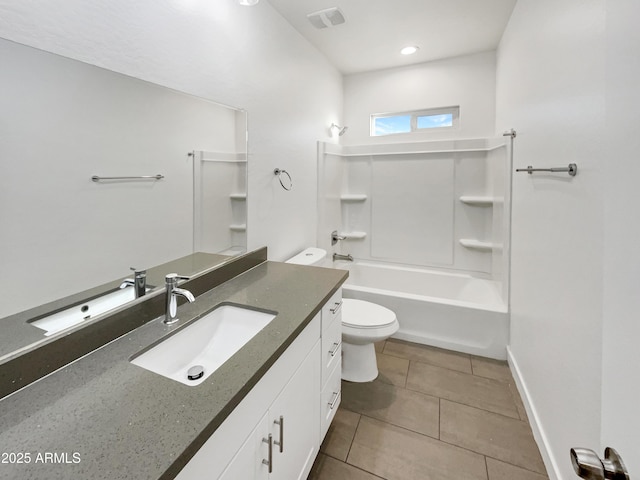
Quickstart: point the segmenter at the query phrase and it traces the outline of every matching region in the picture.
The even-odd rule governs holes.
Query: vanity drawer
[[[322,308],[322,330],[325,331],[333,322],[335,320],[339,318],[341,319],[342,295],[342,290],[340,287],[334,294],[326,304]]]
[[[341,364],[342,329],[341,318],[335,318],[332,324],[322,332],[321,346],[322,350],[322,385],[324,386],[330,375],[336,367],[340,368]]]
[[[320,441],[322,442],[335,415],[341,401],[341,369],[339,363],[331,373],[328,380],[321,393],[321,434]]]

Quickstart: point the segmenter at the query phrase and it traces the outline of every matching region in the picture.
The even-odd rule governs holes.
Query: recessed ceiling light
[[[251,6],[255,5],[260,1],[258,0],[238,0],[238,2],[240,5],[247,6]]]
[[[418,51],[419,47],[415,46],[406,46],[408,47],[405,47],[399,52],[403,55],[410,55],[415,53]]]

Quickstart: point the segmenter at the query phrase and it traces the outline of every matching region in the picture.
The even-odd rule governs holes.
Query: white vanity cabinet
[[[340,345],[341,331],[336,331],[336,321],[341,325],[339,308],[335,305],[341,301],[341,290],[339,290],[232,412],[177,476],[178,480],[216,479],[221,480],[303,480],[307,478],[338,404],[340,393]]]
[[[342,300],[342,291],[340,288],[325,305],[322,310],[322,332],[321,336],[322,364],[321,400],[320,407],[321,411],[320,430],[320,442],[322,442],[335,415],[341,399],[341,366],[342,326],[341,314]]]
[[[320,345],[317,341],[315,346],[291,379],[287,384],[219,478],[219,480],[260,479],[278,480],[305,479],[310,471],[319,448],[318,438],[319,426],[317,420],[319,414],[317,388],[319,380],[318,359]]]

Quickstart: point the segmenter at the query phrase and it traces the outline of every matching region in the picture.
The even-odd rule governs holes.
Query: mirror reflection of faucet
[[[134,271],[134,279],[124,279],[119,288],[122,289],[131,286],[135,287],[135,298],[141,297],[145,295],[147,290],[146,285],[146,270],[138,270],[134,267],[130,267],[130,270]]]
[[[166,299],[166,312],[164,322],[165,324],[170,325],[178,321],[177,314],[177,296],[179,295],[184,297],[192,304],[195,300],[193,294],[186,289],[182,289],[177,287],[178,282],[182,280],[189,280],[190,277],[182,276],[175,273],[166,275],[165,280],[167,298]]]

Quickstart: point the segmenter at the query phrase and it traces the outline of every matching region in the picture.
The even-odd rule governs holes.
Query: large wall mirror
[[[148,269],[200,251],[212,254],[211,261],[222,261],[246,250],[246,112],[60,56],[0,39],[0,160],[3,168],[0,177],[0,253],[2,301],[0,305],[0,359],[8,353],[7,320],[38,306],[134,275],[129,268]],[[23,348],[15,337],[11,347]]]

